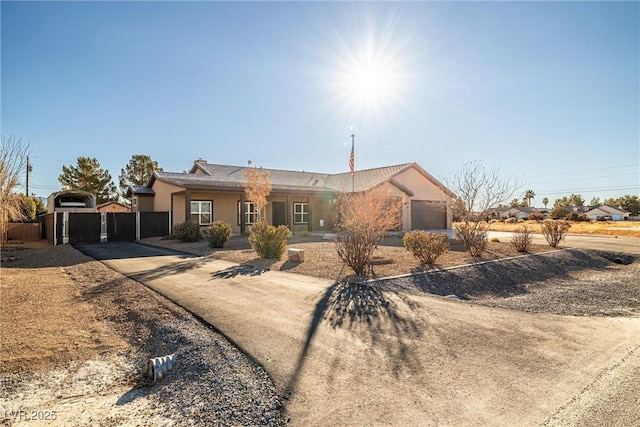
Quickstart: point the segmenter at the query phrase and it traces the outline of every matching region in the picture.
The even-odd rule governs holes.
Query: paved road
[[[640,238],[632,237],[621,237],[598,235],[569,234],[559,246],[564,247],[591,249],[638,254],[640,254]],[[509,241],[513,233],[509,232],[493,231],[489,231],[489,237],[496,237],[504,241]],[[546,245],[547,243],[543,235],[535,233],[533,235],[533,243]]]
[[[640,348],[640,319],[582,318],[523,313],[472,305],[426,295],[407,295],[383,291],[371,286],[356,288],[296,274],[262,270],[207,258],[191,256],[133,243],[108,243],[79,246],[81,250],[112,268],[143,283],[196,314],[219,330],[266,369],[282,396],[291,425],[539,425],[591,383],[598,374],[621,362],[634,349]]]

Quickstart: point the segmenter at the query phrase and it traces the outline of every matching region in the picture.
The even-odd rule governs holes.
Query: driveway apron
[[[198,257],[134,243],[109,243],[77,246],[80,250],[104,263],[111,268],[144,284],[184,307],[217,329],[266,369],[280,392],[291,425],[539,425],[569,403],[605,371],[624,368],[623,359],[640,348],[640,319],[618,318],[582,318],[517,312],[491,308],[424,295],[406,295],[371,286],[334,283],[328,280],[234,264],[208,257]]]

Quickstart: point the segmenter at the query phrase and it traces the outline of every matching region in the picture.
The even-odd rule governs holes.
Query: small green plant
[[[172,232],[172,238],[185,242],[194,242],[199,241],[202,237],[201,231],[199,225],[195,222],[191,220],[186,221],[186,222],[174,225]]]
[[[499,243],[500,241],[500,239],[496,237],[493,237],[488,240],[491,242]]]
[[[222,248],[229,239],[232,233],[232,229],[230,225],[224,221],[218,220],[211,224],[211,225],[205,232],[208,238],[209,242],[209,247],[214,248]]]
[[[517,252],[528,252],[531,244],[532,238],[531,230],[525,225],[518,228],[513,234],[511,242],[512,245]]]
[[[300,237],[304,237],[306,238],[311,237],[314,235],[309,231],[304,231],[299,234]]]
[[[259,222],[253,225],[249,237],[249,241],[252,247],[261,258],[272,259],[280,259],[286,248],[287,238],[290,232],[288,227],[284,225],[276,226],[268,225],[264,222]]]
[[[403,243],[407,251],[408,251],[423,265],[429,265],[434,263],[438,257],[445,253],[449,250],[448,236],[444,234],[432,233],[427,233],[421,230],[416,230],[404,235],[403,239]]]
[[[563,240],[571,225],[567,221],[561,220],[546,220],[541,223],[542,232],[548,243],[552,248],[557,248],[558,244]]]

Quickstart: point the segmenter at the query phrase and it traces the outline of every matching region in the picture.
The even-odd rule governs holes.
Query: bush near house
[[[229,239],[231,235],[232,231],[231,226],[227,223],[221,220],[216,220],[205,232],[209,241],[209,247],[214,248],[222,248]]]
[[[409,251],[422,265],[429,265],[434,263],[438,257],[447,252],[449,248],[448,236],[444,234],[432,233],[427,233],[421,230],[416,230],[404,235],[403,239],[403,243],[407,251]]]
[[[481,257],[486,248],[487,242],[487,237],[488,225],[484,225],[481,223],[474,224],[470,223],[461,223],[455,225],[455,239],[462,243],[466,250],[475,258]]]
[[[194,242],[199,241],[202,237],[201,231],[199,225],[195,221],[190,220],[186,221],[186,222],[174,225],[171,238],[185,242]]]
[[[541,223],[542,232],[548,243],[552,248],[557,248],[558,244],[563,240],[566,234],[571,226],[569,222],[562,220],[546,220]]]
[[[511,243],[514,249],[518,252],[527,252],[529,251],[532,239],[531,231],[525,224],[517,229],[514,233],[512,237]]]
[[[264,222],[259,222],[254,224],[249,235],[249,241],[252,247],[261,258],[272,259],[279,259],[285,251],[287,242],[287,237],[290,233],[289,227],[282,225],[276,227],[272,225],[268,225]]]

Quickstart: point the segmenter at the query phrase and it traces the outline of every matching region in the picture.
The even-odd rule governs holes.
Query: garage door
[[[447,204],[440,202],[413,200],[411,202],[411,228],[414,229],[428,230],[437,229],[446,229],[447,224],[446,205]]]

